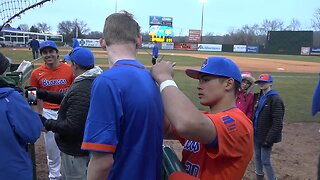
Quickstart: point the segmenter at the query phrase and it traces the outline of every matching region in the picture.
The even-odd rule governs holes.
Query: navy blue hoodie
[[[3,87],[5,88],[0,88],[0,157],[0,178],[14,180],[22,180],[20,179],[28,180],[32,180],[32,164],[31,159],[26,149],[26,143],[35,143],[40,136],[43,127],[40,119],[37,113],[33,111],[21,94],[11,88]]]

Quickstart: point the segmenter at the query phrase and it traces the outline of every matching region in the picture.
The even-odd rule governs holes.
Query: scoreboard
[[[171,17],[152,16],[151,16],[149,18],[149,25],[150,25],[149,29],[149,33],[151,40],[151,41],[164,42],[172,42],[173,34],[173,29],[172,27],[173,23],[173,18]]]

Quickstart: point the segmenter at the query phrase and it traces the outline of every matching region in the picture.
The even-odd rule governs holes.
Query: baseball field
[[[242,71],[252,71],[256,78],[260,73],[271,73],[274,78],[274,84],[273,88],[277,90],[284,101],[286,109],[283,136],[283,141],[275,146],[274,148],[272,161],[279,179],[316,179],[317,166],[320,149],[320,115],[313,117],[311,115],[311,102],[314,89],[320,77],[320,57],[310,56],[275,55],[257,54],[233,53],[220,53],[189,51],[160,51],[160,55],[163,59],[176,62],[175,80],[179,87],[193,102],[200,110],[208,110],[199,104],[197,97],[196,90],[197,81],[189,78],[185,76],[184,71],[187,68],[194,68],[199,69],[203,60],[209,56],[223,56],[228,57],[237,63]],[[47,179],[47,169],[43,138],[40,138],[36,145],[36,152],[38,179]],[[26,48],[1,48],[0,51],[13,60],[14,63],[19,63],[23,60],[32,60],[31,52]],[[104,69],[108,69],[107,56],[105,52],[99,49],[92,49],[96,59],[96,64]],[[150,50],[140,50],[137,57],[143,63],[149,68],[151,64]],[[244,179],[253,179],[254,175],[254,166],[253,162],[249,166]],[[175,149],[179,156],[182,149],[180,145],[174,141],[165,141],[166,144],[171,144]],[[70,48],[60,48],[60,59],[71,50]],[[35,62],[35,68],[43,62],[41,59]],[[258,92],[257,86],[253,91]]]

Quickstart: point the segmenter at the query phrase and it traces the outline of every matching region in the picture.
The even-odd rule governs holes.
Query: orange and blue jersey
[[[31,75],[29,85],[37,88],[38,89],[55,92],[60,92],[65,93],[75,78],[70,65],[62,63],[60,63],[58,67],[55,69],[50,69],[44,64],[42,65],[38,68],[33,71]],[[43,102],[43,107],[47,109],[57,109],[60,107],[59,105],[46,102]]]
[[[197,142],[183,139],[178,137],[179,140],[184,147],[182,154],[182,163],[189,174],[202,180],[231,180],[242,179],[246,170],[247,166],[251,159],[253,154],[253,130],[252,123],[240,109],[236,108],[233,108],[226,111],[215,114],[203,113],[208,116],[214,124],[216,129],[217,137],[212,143],[207,145]]]
[[[133,60],[118,60],[111,68],[100,75],[95,80],[91,92],[90,106],[85,127],[84,138],[82,145],[82,149],[96,152],[101,152],[112,153],[114,157],[114,163],[107,179],[131,180],[138,179],[154,180],[161,179],[162,163],[163,124],[163,107],[160,92],[150,73],[139,61]]]

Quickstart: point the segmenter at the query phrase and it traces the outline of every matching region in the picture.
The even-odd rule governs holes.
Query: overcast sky
[[[135,18],[142,28],[143,32],[148,31],[149,25],[149,16],[154,16],[173,17],[173,28],[175,35],[187,35],[188,29],[201,29],[201,23],[202,3],[198,0],[106,0],[55,0],[52,2],[47,2],[40,8],[32,9],[21,15],[21,19],[15,19],[11,24],[14,28],[21,24],[28,24],[30,28],[32,25],[41,22],[45,22],[51,26],[53,31],[57,31],[57,27],[58,23],[67,20],[72,20],[76,19],[84,21],[92,31],[102,31],[105,18],[116,11],[126,10],[134,14]],[[203,30],[204,34],[211,32],[217,35],[222,35],[227,33],[234,29],[241,28],[244,24],[252,25],[256,23],[260,25],[265,18],[271,20],[278,19],[283,21],[287,26],[293,18],[298,19],[302,26],[306,30],[311,28],[311,20],[316,9],[320,7],[320,0],[207,0],[204,7]]]

